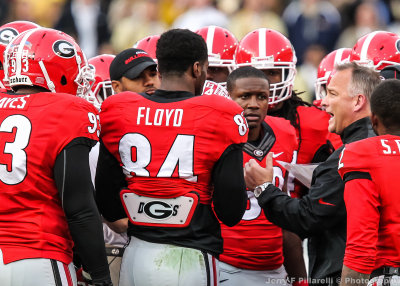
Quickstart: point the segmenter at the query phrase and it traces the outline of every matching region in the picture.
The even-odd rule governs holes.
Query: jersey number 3
[[[6,142],[0,141],[0,147],[5,149],[0,150],[0,181],[8,185],[15,185],[21,183],[27,175],[27,155],[24,149],[28,146],[32,127],[28,118],[22,115],[11,115],[3,120],[0,125],[0,137],[6,138]],[[7,133],[12,135],[15,128],[15,134],[14,138],[10,138],[9,142],[7,142]]]

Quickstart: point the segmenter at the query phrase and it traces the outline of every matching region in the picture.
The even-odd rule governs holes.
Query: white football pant
[[[166,244],[150,243],[132,236],[129,244],[125,250],[122,261],[119,286],[176,286],[180,285],[201,286],[218,286],[218,260],[211,255],[195,249]]]
[[[68,265],[52,259],[38,258],[25,259],[5,264],[3,262],[3,256],[0,248],[0,285],[3,286],[77,286],[77,282],[76,273],[72,262]]]

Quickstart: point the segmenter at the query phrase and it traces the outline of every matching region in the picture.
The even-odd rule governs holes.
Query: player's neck
[[[161,81],[161,84],[160,89],[170,91],[187,91],[192,93],[195,94],[195,86],[193,81],[185,76],[168,76],[166,77],[164,76]]]
[[[400,130],[386,129],[384,131],[380,131],[379,134],[380,135],[389,135],[400,136]]]
[[[21,86],[16,90],[15,94],[31,94],[43,92],[49,92],[49,91],[41,87],[33,86]]]
[[[251,142],[257,141],[261,135],[261,124],[260,126],[253,128],[249,128],[248,141]]]

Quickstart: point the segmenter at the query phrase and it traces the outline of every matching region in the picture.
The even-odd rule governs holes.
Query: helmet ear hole
[[[67,80],[65,76],[63,75],[61,78],[60,84],[61,83],[64,87],[67,83]]]

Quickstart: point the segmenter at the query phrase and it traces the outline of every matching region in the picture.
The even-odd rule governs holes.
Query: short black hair
[[[237,69],[236,69],[229,74],[227,78],[227,88],[228,92],[232,92],[235,86],[235,81],[241,78],[260,78],[264,79],[268,81],[268,79],[264,73],[260,70],[251,66],[245,66]]]
[[[374,90],[371,96],[371,110],[381,121],[384,126],[389,130],[400,130],[400,80],[394,79],[388,79],[380,83]]]
[[[203,38],[199,35],[187,29],[172,29],[163,33],[157,43],[156,50],[156,55],[158,62],[158,69],[161,75],[164,74],[171,74],[182,75],[192,65],[197,61],[203,64],[208,58],[207,46]]]

